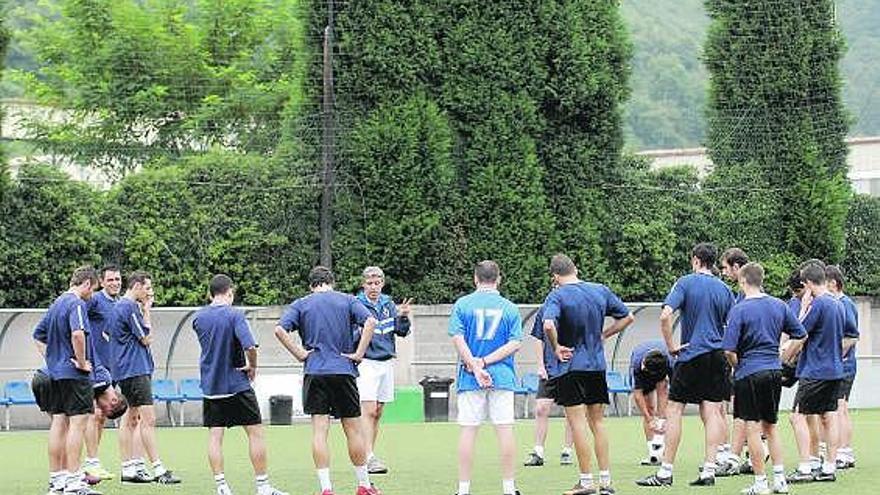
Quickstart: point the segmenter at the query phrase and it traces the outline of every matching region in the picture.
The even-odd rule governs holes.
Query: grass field
[[[456,490],[456,450],[458,429],[455,424],[385,424],[380,441],[379,454],[389,465],[391,473],[374,477],[374,482],[387,494],[450,495]],[[676,467],[676,485],[670,489],[651,489],[635,487],[632,480],[652,471],[637,464],[645,449],[638,418],[609,418],[607,422],[611,437],[612,473],[618,493],[652,493],[676,494],[696,490],[702,492],[736,494],[753,479],[749,476],[722,478],[714,488],[689,489],[686,482],[695,476],[702,449],[702,437],[697,417],[688,417]],[[213,494],[213,482],[206,460],[206,431],[199,428],[164,428],[159,431],[159,445],[163,461],[184,479],[183,484],[174,487],[121,485],[118,481],[105,481],[97,487],[105,494]],[[0,433],[0,494],[44,494],[47,480],[46,432]],[[880,410],[855,411],[857,468],[841,473],[836,484],[797,485],[792,487],[793,494],[843,493],[847,495],[875,494],[880,488]],[[317,493],[317,485],[310,452],[310,427],[304,424],[290,427],[270,427],[268,431],[270,475],[275,485],[293,495]],[[518,467],[517,484],[523,495],[558,494],[572,485],[578,473],[575,466],[558,466],[558,448],[562,433],[562,421],[554,419],[547,445],[548,464],[539,468]],[[484,428],[479,441],[472,491],[475,495],[500,494],[500,479],[494,434],[490,428]],[[226,443],[226,475],[237,494],[254,494],[251,468],[246,456],[245,441],[242,431],[234,430],[228,433]],[[353,474],[346,455],[341,430],[337,425],[332,435],[334,489],[339,494],[354,493]],[[100,453],[105,465],[119,475],[115,431],[108,431]],[[533,422],[521,421],[516,428],[521,458],[532,445]],[[787,469],[796,465],[794,440],[786,417],[781,421],[786,447]]]

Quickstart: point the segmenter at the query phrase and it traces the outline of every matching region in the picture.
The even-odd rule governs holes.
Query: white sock
[[[702,470],[700,474],[700,479],[714,478],[716,469],[716,464],[712,462],[705,462]]]
[[[367,461],[368,462],[374,459],[375,457],[374,453],[371,451],[369,452],[368,452],[366,457]]]
[[[368,469],[366,464],[362,466],[355,466],[354,469],[357,481],[359,486],[365,487],[369,488],[371,486],[369,478]]]
[[[647,444],[648,452],[648,456],[651,457],[655,456],[654,452],[657,448],[655,443],[652,441],[648,441]]]
[[[544,446],[542,445],[535,445],[533,450],[535,454],[539,457],[543,459],[544,457]]]
[[[271,486],[269,482],[269,478],[267,474],[255,476],[255,482],[257,493],[261,495],[265,493],[271,493]]]
[[[166,473],[167,471],[160,459],[158,459],[152,464],[153,468],[153,471],[155,476],[160,476]]]
[[[323,468],[317,469],[317,473],[319,480],[320,486],[322,491],[328,490],[332,490],[332,486],[330,478],[330,473],[329,468]]]
[[[89,458],[87,457],[84,462],[84,465],[88,467],[99,467],[101,463],[100,464],[100,460],[97,458]]]
[[[665,479],[671,477],[673,473],[673,464],[669,463],[663,462],[660,467],[657,473],[657,477]]]
[[[459,481],[458,486],[458,495],[469,495],[470,493],[470,481]]]
[[[787,481],[786,480],[784,469],[784,465],[774,465],[773,468],[774,484],[778,485],[783,484]]]
[[[818,457],[811,457],[810,460],[810,466],[811,470],[813,470],[821,468],[822,463],[822,459]]]
[[[561,453],[571,455],[572,453],[572,447],[570,446],[563,446],[561,450]]]
[[[502,479],[502,489],[504,495],[515,495],[516,491],[514,479]]]
[[[579,478],[580,485],[585,488],[593,485],[593,477],[592,473],[580,473]]]
[[[215,482],[218,487],[227,484],[224,473],[220,473],[214,476],[214,478]]]
[[[606,471],[600,470],[599,473],[599,481],[600,485],[605,486],[607,486],[611,484],[611,476],[610,471]]]

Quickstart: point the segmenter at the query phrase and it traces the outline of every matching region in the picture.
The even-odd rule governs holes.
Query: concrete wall
[[[415,306],[413,333],[407,338],[398,340],[398,358],[396,368],[397,386],[418,386],[419,380],[428,375],[455,377],[456,354],[445,331],[452,305]],[[199,347],[191,326],[191,316],[196,308],[155,308],[154,313],[154,357],[157,368],[154,378],[178,379],[198,376]],[[294,361],[273,337],[273,329],[283,307],[246,308],[249,320],[260,344],[260,376],[257,384],[258,394],[265,398],[274,393],[287,393],[295,396],[294,410],[299,406],[296,376],[302,373],[302,366]],[[31,340],[31,332],[44,310],[0,310],[0,383],[12,380],[29,380],[32,372],[42,364]],[[853,407],[880,407],[880,395],[871,392],[880,388],[880,299],[857,298],[862,336],[858,344],[860,369],[852,399]],[[629,303],[636,316],[636,322],[626,331],[605,344],[609,369],[627,370],[631,349],[641,341],[659,338],[659,303]],[[528,337],[516,359],[519,375],[533,371],[536,367],[535,340]],[[19,426],[46,426],[35,408],[18,407],[13,409],[13,424]],[[520,305],[527,332],[533,324],[536,305]],[[199,406],[191,403],[186,409],[188,418],[198,420]]]

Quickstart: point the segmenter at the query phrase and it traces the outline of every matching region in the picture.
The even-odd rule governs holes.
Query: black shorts
[[[60,380],[54,380],[52,386],[55,397],[56,412],[53,414],[63,414],[66,416],[76,416],[94,413],[94,395],[91,380],[62,379]]]
[[[840,382],[837,396],[838,400],[842,400],[849,401],[849,400],[854,382],[855,376],[849,376],[843,378]]]
[[[731,400],[735,394],[735,384],[733,372],[733,369],[730,365],[725,356],[725,370],[726,380],[724,384],[726,388],[725,393],[726,400]]]
[[[306,374],[303,381],[303,395],[304,413],[311,415],[331,415],[337,418],[354,418],[361,416],[360,399],[355,377],[350,375],[339,374],[329,375],[312,375]]]
[[[810,415],[836,411],[838,406],[837,402],[840,385],[841,380],[821,380],[801,378],[795,396],[793,410],[802,414]]]
[[[223,427],[230,428],[236,426],[245,426],[261,424],[262,419],[257,399],[253,390],[249,389],[224,398],[203,398],[203,427]]]
[[[556,397],[556,387],[557,389],[556,379],[540,379],[536,396],[536,399],[549,399],[555,401]]]
[[[778,410],[782,387],[781,382],[782,373],[778,370],[768,370],[755,373],[734,382],[735,398],[733,405],[734,417],[747,421],[761,421],[772,424],[776,424],[778,420]]]
[[[686,404],[698,404],[705,401],[712,402],[721,402],[730,399],[729,370],[723,350],[717,350],[702,354],[686,362],[679,362],[675,364],[670,385],[669,400]]]
[[[38,369],[32,378],[31,387],[40,411],[45,412],[51,415],[61,413],[58,405],[59,399],[54,383],[48,375]]]
[[[118,383],[120,390],[127,400],[130,407],[136,407],[153,405],[152,385],[151,380],[149,375],[141,375],[137,376],[131,377],[122,380]]]
[[[560,406],[567,407],[582,405],[609,404],[608,388],[604,371],[571,371],[554,379],[556,383],[556,395],[555,400]]]

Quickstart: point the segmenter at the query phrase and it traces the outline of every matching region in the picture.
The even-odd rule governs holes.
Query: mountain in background
[[[622,11],[634,45],[633,75],[631,79],[632,93],[625,117],[627,141],[631,149],[655,149],[703,146],[705,130],[704,110],[709,75],[701,62],[702,50],[709,22],[702,0],[622,0]],[[850,131],[851,136],[880,136],[880,66],[877,62],[877,55],[880,51],[880,0],[839,0],[837,17],[848,48],[842,63],[845,102],[853,120]]]
[[[626,109],[625,123],[628,147],[635,150],[702,146],[705,130],[704,108],[706,97],[708,74],[700,59],[709,21],[702,0],[622,0],[622,12],[629,28],[634,47],[632,95]],[[880,51],[880,0],[838,0],[838,18],[848,49],[842,64],[845,100],[853,120],[850,136],[880,136],[880,66],[875,58]],[[26,70],[34,68],[34,60],[25,48],[15,40],[15,30],[26,26],[28,14],[55,0],[0,0],[0,4],[6,3],[7,18],[13,38],[7,58],[7,67]],[[21,90],[7,82],[0,84],[0,98],[21,96]]]

